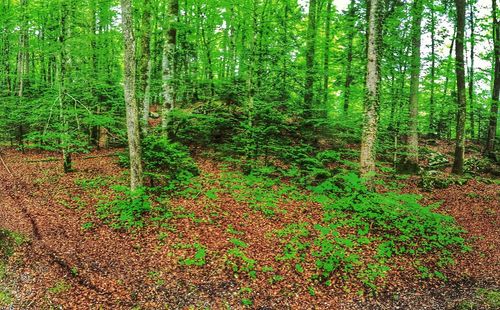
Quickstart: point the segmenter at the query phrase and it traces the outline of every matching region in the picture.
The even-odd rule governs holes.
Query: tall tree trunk
[[[140,43],[141,45],[141,53],[139,61],[139,69],[140,73],[139,78],[139,95],[138,97],[142,103],[141,129],[143,136],[146,136],[148,131],[148,126],[150,103],[150,87],[152,66],[151,57],[151,0],[144,0],[143,5],[143,12],[141,26],[142,30]]]
[[[421,46],[421,25],[423,9],[423,0],[414,0],[412,11],[413,17],[411,35],[411,64],[410,85],[409,112],[409,124],[408,147],[408,153],[405,157],[404,170],[408,172],[418,172],[418,102],[419,90],[420,74],[421,58],[420,54]]]
[[[169,22],[163,51],[162,64],[162,77],[163,97],[162,120],[162,128],[165,134],[167,134],[170,115],[170,112],[175,108],[175,97],[174,80],[175,74],[174,69],[175,53],[176,45],[177,27],[179,8],[178,0],[169,0],[168,17]]]
[[[327,4],[325,26],[325,36],[324,53],[323,76],[323,89],[322,114],[325,119],[327,116],[328,107],[329,87],[329,66],[330,54],[331,26],[332,4],[332,0],[327,0]]]
[[[470,40],[471,44],[470,51],[470,62],[468,79],[469,79],[468,91],[469,99],[469,105],[470,109],[469,111],[470,123],[470,129],[471,139],[474,140],[475,138],[475,129],[474,106],[474,60],[475,54],[474,56],[475,42],[475,19],[474,21],[475,0],[469,0],[470,8],[469,12],[470,24]]]
[[[315,68],[316,35],[317,29],[316,23],[317,5],[317,0],[309,0],[308,24],[306,42],[306,65],[305,76],[304,99],[304,117],[306,122],[310,121],[312,115],[314,100],[314,83],[316,71]]]
[[[449,78],[452,64],[451,58],[453,54],[453,50],[454,50],[457,31],[456,26],[455,26],[449,51],[445,74],[445,79],[443,93],[443,102],[448,100],[447,92],[448,93]],[[451,118],[448,112],[443,110],[444,106],[448,105],[441,105],[440,118],[437,132],[438,132],[440,136],[442,132],[447,129],[448,120]],[[448,130],[449,134],[451,134],[451,130]]]
[[[434,1],[431,1],[431,61],[431,73],[430,90],[429,113],[429,133],[434,137],[436,132],[435,115],[435,72],[436,67],[435,38],[435,31],[436,21],[434,5]]]
[[[494,78],[492,94],[492,100],[490,112],[489,116],[489,120],[486,143],[484,154],[494,159],[495,153],[495,147],[497,126],[498,110],[498,105],[500,94],[500,23],[497,17],[497,5],[496,0],[492,0],[493,29],[494,57],[493,55],[494,63]]]
[[[347,57],[346,72],[344,85],[344,89],[343,108],[344,113],[348,112],[350,97],[350,87],[353,79],[351,71],[352,71],[353,49],[353,45],[355,30],[355,0],[351,0],[349,5],[348,18],[348,25],[349,29],[348,36]]]
[[[376,143],[379,117],[380,93],[380,60],[382,52],[382,27],[383,9],[384,3],[380,0],[370,0],[369,5],[368,36],[367,41],[367,61],[366,84],[366,90],[364,108],[364,118],[362,136],[360,160],[360,173],[362,177],[367,177],[376,172],[375,171]]]
[[[72,159],[70,147],[69,126],[65,111],[66,87],[66,83],[68,67],[68,54],[66,41],[67,41],[69,29],[68,24],[69,13],[70,9],[68,7],[71,3],[62,2],[61,7],[60,32],[59,36],[60,52],[60,62],[58,78],[59,80],[59,95],[60,121],[62,126],[61,139],[61,143],[63,162],[63,169],[65,173],[72,171]]]
[[[131,0],[121,0],[122,24],[125,48],[124,55],[124,75],[125,73],[124,89],[126,109],[127,129],[130,160],[130,184],[131,190],[135,190],[143,185],[143,175],[141,149],[140,137],[139,114],[136,98],[136,79],[135,56],[135,41],[133,31],[133,20],[131,4]]]
[[[452,172],[456,174],[463,174],[464,155],[465,147],[465,133],[466,111],[465,77],[464,53],[465,11],[465,0],[455,0],[457,15],[457,27],[456,50],[456,66],[457,88],[457,113],[456,134],[455,157],[453,165]]]

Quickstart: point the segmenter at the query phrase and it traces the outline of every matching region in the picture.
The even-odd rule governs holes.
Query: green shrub
[[[195,250],[195,253],[193,257],[186,258],[179,261],[181,265],[192,266],[192,265],[197,266],[201,266],[205,265],[206,261],[206,255],[207,251],[205,247],[198,243],[194,243],[191,247]]]
[[[158,184],[163,185],[163,189],[168,190],[173,190],[188,185],[190,180],[199,173],[198,169],[194,161],[190,156],[188,148],[179,143],[170,141],[167,137],[151,134],[142,140],[142,150],[143,166],[145,175],[150,181],[150,185],[154,185]],[[119,164],[123,167],[129,167],[129,157],[128,153],[123,152],[118,154],[119,160]]]
[[[167,189],[174,189],[181,185],[185,185],[193,176],[198,175],[198,170],[196,164],[190,156],[189,151],[186,147],[178,143],[172,142],[165,137],[160,137],[152,135],[147,137],[143,141],[143,157],[145,174],[153,180],[157,180],[163,183],[167,184]]]
[[[112,228],[119,229],[123,228],[127,229],[143,227],[144,225],[144,220],[143,216],[147,213],[151,211],[151,205],[149,197],[144,187],[131,191],[128,187],[122,186],[114,186],[113,188],[116,194],[115,200],[100,202],[97,211],[98,216],[110,224]]]

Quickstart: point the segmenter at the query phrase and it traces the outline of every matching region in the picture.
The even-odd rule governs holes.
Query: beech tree
[[[383,3],[378,0],[371,0],[369,3],[369,16],[368,21],[367,44],[366,91],[364,107],[364,117],[361,146],[360,165],[360,172],[362,176],[368,176],[375,171],[376,142],[379,117],[380,93],[380,59],[382,52],[382,31]]]
[[[130,160],[130,184],[131,190],[135,190],[143,185],[143,176],[141,150],[139,118],[139,112],[136,97],[136,88],[135,49],[136,49],[133,31],[133,20],[131,2],[130,0],[121,0],[122,22],[124,41],[124,88],[126,111],[127,126],[128,144]]]
[[[487,156],[494,158],[495,157],[495,153],[498,113],[498,104],[500,96],[500,22],[497,15],[497,5],[496,0],[492,0],[492,15],[493,19],[492,30],[493,37],[492,35],[494,49],[493,52],[493,66],[494,70],[493,81],[491,107],[489,114],[489,122],[487,131],[486,144],[484,152]]]
[[[465,39],[465,0],[455,0],[457,19],[457,33],[455,42],[456,44],[456,65],[455,65],[457,89],[457,113],[456,136],[455,154],[452,172],[456,174],[463,174],[465,145],[465,133],[466,111],[465,77],[464,45]]]

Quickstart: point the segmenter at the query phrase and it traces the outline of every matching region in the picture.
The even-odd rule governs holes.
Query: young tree
[[[167,132],[170,113],[174,108],[175,94],[173,81],[175,76],[174,67],[177,31],[176,24],[178,21],[179,5],[178,0],[169,0],[168,5],[168,26],[163,50],[162,61],[162,73],[163,97],[162,120],[162,128],[165,134]]]
[[[347,62],[345,72],[345,76],[343,100],[343,109],[344,113],[348,113],[351,89],[351,85],[353,78],[351,71],[352,71],[353,53],[353,47],[355,31],[355,0],[351,0],[348,9],[347,20],[347,24],[349,28],[347,32],[348,37],[347,56]]]
[[[317,22],[316,18],[317,12],[317,0],[309,0],[308,24],[306,38],[306,65],[304,95],[304,114],[307,122],[312,115],[314,99],[314,84],[316,71],[315,70],[315,58],[316,44]]]
[[[361,176],[365,177],[375,172],[376,143],[379,117],[380,93],[380,60],[382,52],[382,27],[383,9],[384,3],[380,0],[369,0],[367,51],[367,65],[364,110],[364,118],[362,136],[360,160],[360,170]]]
[[[131,4],[131,0],[121,0],[122,22],[124,41],[124,89],[126,110],[127,128],[130,163],[130,184],[131,190],[135,190],[143,185],[143,175],[141,151],[139,120],[139,113],[136,98],[136,89],[135,49],[135,41],[133,33],[133,20]]]
[[[411,49],[410,75],[410,87],[409,110],[409,124],[408,147],[408,153],[405,157],[404,167],[407,172],[418,172],[418,102],[419,92],[420,74],[421,58],[420,54],[421,48],[421,25],[423,9],[423,0],[414,0],[412,7]]]
[[[457,19],[456,50],[456,65],[457,95],[457,112],[456,135],[455,155],[452,172],[456,174],[462,174],[463,170],[465,145],[465,133],[466,111],[465,77],[464,51],[465,13],[465,0],[455,0]]]
[[[436,132],[435,115],[435,86],[436,64],[436,37],[435,39],[436,33],[436,19],[435,12],[434,1],[431,1],[431,9],[430,7],[431,13],[430,21],[431,43],[431,61],[430,84],[430,88],[429,111],[429,127],[428,132],[434,137]]]
[[[493,158],[495,154],[495,146],[497,126],[498,110],[498,105],[500,94],[500,22],[497,16],[497,5],[496,0],[492,0],[493,31],[493,36],[494,54],[493,52],[494,71],[491,107],[490,111],[488,128],[486,142],[486,146],[484,151],[485,155]]]
[[[327,4],[325,26],[325,36],[324,51],[323,74],[323,90],[322,109],[325,113],[321,113],[326,117],[327,110],[329,91],[329,78],[330,74],[329,70],[330,66],[330,46],[331,26],[332,4],[332,0],[327,0]]]

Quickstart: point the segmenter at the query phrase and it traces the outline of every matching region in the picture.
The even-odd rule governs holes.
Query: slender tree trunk
[[[125,76],[124,87],[126,111],[128,142],[130,159],[130,180],[131,190],[135,190],[143,185],[143,175],[140,136],[139,113],[136,98],[136,90],[135,45],[135,41],[133,33],[133,18],[132,13],[131,0],[121,0],[122,24],[125,48],[124,55],[124,72]]]
[[[457,104],[458,108],[457,113],[456,138],[455,155],[452,172],[456,174],[462,174],[463,170],[465,145],[465,133],[466,111],[465,79],[464,53],[465,11],[465,0],[455,0],[457,15],[457,27],[456,50],[456,65],[457,87]]]
[[[139,80],[139,95],[138,97],[142,103],[141,129],[143,136],[146,136],[148,131],[148,126],[150,103],[150,87],[152,66],[151,57],[151,0],[144,0],[143,5],[143,12],[141,25],[142,31],[140,40],[141,48],[141,53],[139,61],[139,69],[140,73]]]
[[[256,39],[257,17],[257,8],[260,0],[253,0],[252,26],[251,30],[250,47],[248,61],[246,79],[247,103],[248,126],[250,129],[253,125],[254,111],[254,100],[255,90],[254,79],[256,55]]]
[[[449,51],[445,74],[445,79],[443,93],[443,100],[445,103],[448,99],[448,91],[449,79],[451,68],[452,63],[451,59],[455,45],[456,36],[457,32],[456,26],[455,26]],[[441,115],[439,122],[438,130],[437,130],[440,135],[445,130],[449,127],[446,125],[451,117],[449,112],[442,110],[447,105],[442,105],[440,113]],[[451,130],[448,130],[449,134],[451,134]]]
[[[423,0],[414,0],[412,11],[413,18],[411,36],[411,65],[409,111],[409,124],[408,147],[408,153],[405,159],[405,171],[414,173],[418,171],[418,99],[419,93],[420,73],[421,59],[420,55],[421,45],[421,25],[423,9]]]
[[[349,29],[348,36],[347,57],[346,72],[344,86],[343,111],[346,113],[348,112],[350,97],[350,87],[353,79],[351,71],[352,71],[353,49],[353,45],[355,30],[355,24],[354,26],[355,18],[355,0],[351,0],[349,5],[348,18],[348,25]]]
[[[431,1],[431,61],[431,72],[430,91],[429,114],[429,133],[434,137],[436,132],[435,115],[435,74],[436,64],[435,41],[435,33],[436,19],[434,10],[434,1]]]
[[[468,92],[469,98],[469,105],[470,109],[469,113],[470,121],[470,129],[471,139],[474,140],[475,138],[475,128],[474,105],[474,67],[475,33],[474,34],[475,28],[474,11],[475,9],[474,0],[469,0],[470,6],[470,32],[471,30],[470,37],[471,46],[470,49],[470,57],[469,76],[468,74],[469,82]]]
[[[165,134],[167,134],[170,115],[170,112],[175,108],[175,99],[174,80],[175,74],[174,69],[175,53],[176,45],[177,27],[179,8],[178,0],[170,0],[169,3],[168,14],[169,14],[168,18],[169,22],[165,43],[163,51],[162,64],[163,107],[162,112],[162,128]]]
[[[324,54],[323,77],[323,98],[322,103],[323,101],[322,109],[323,113],[322,114],[325,119],[327,116],[328,107],[329,87],[329,66],[330,54],[331,26],[332,4],[332,0],[328,0],[327,4],[325,26],[325,35]]]
[[[492,0],[493,29],[494,57],[493,55],[494,63],[494,71],[491,110],[490,108],[489,121],[486,142],[484,153],[491,158],[495,158],[495,147],[497,126],[498,112],[498,105],[500,94],[500,23],[497,16],[497,5],[496,0]]]
[[[68,54],[66,41],[68,36],[68,22],[69,14],[68,3],[64,2],[61,5],[60,34],[59,33],[60,54],[59,78],[59,96],[60,120],[62,127],[61,138],[61,142],[63,162],[63,169],[65,173],[72,172],[72,159],[70,147],[69,126],[65,111],[66,87],[66,83],[68,67]]]
[[[316,35],[317,29],[316,23],[317,5],[317,0],[309,0],[308,24],[306,42],[306,66],[305,77],[304,100],[304,117],[306,122],[309,121],[312,116],[313,107],[314,101],[314,83],[316,71],[315,68]]]
[[[364,108],[364,118],[362,136],[360,160],[360,172],[362,177],[367,177],[375,172],[376,145],[379,115],[380,95],[380,59],[382,52],[382,30],[383,2],[379,0],[370,0],[369,5],[368,36],[367,45],[367,62],[366,85],[366,90]]]

